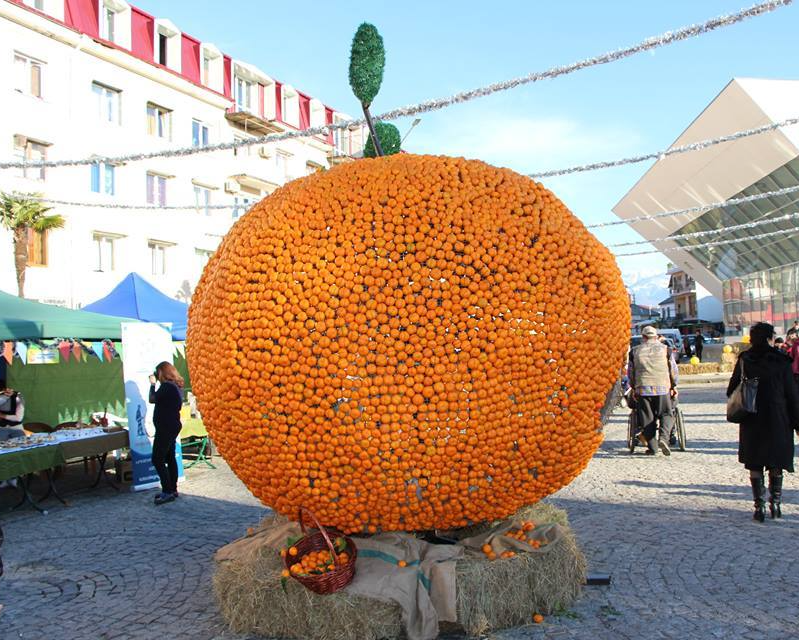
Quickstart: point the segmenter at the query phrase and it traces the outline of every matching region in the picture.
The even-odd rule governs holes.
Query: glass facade
[[[728,335],[739,335],[745,333],[747,328],[759,321],[771,323],[776,327],[778,334],[784,334],[799,317],[799,262],[753,273],[740,278],[734,278],[724,281],[723,289],[725,327]]]
[[[675,240],[678,244],[691,250],[691,254],[722,281],[733,278],[799,261],[799,233],[752,241],[747,238],[755,234],[797,229],[795,221],[761,224],[755,228],[724,232],[726,227],[779,217],[799,210],[799,191],[782,196],[765,198],[753,202],[714,209],[705,213],[677,231],[673,235],[712,230],[718,230],[720,234]],[[799,158],[796,158],[732,197],[736,198],[768,192],[799,185]],[[712,240],[740,239],[739,242],[714,247],[690,248]]]
[[[755,322],[764,321],[774,324],[778,332],[784,333],[799,316],[799,228],[794,220],[761,224],[753,228],[726,232],[727,227],[775,218],[799,211],[799,191],[782,196],[765,198],[750,203],[721,207],[707,212],[675,232],[673,236],[700,231],[719,230],[718,234],[674,240],[681,246],[689,250],[692,256],[703,264],[723,282],[724,321],[727,335],[740,335]],[[737,198],[799,185],[799,157],[789,162],[732,197]],[[757,240],[749,239],[752,235],[771,232],[785,230],[785,235]],[[734,243],[713,247],[693,247],[710,241],[736,239]]]

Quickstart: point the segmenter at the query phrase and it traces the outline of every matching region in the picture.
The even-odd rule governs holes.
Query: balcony
[[[274,120],[268,120],[246,110],[241,110],[241,107],[235,105],[228,108],[225,116],[228,121],[239,126],[247,133],[259,136],[264,136],[273,133],[278,133],[285,130]]]

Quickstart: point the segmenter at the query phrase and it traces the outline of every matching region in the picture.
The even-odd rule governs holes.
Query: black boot
[[[781,500],[783,481],[783,477],[782,472],[778,475],[769,473],[769,491],[770,497],[769,502],[770,514],[772,519],[781,518]]]
[[[765,484],[762,476],[757,478],[750,478],[754,502],[755,512],[754,510],[753,519],[762,523],[765,519]]]

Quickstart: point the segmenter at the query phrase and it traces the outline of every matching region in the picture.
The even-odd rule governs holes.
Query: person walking
[[[155,428],[151,460],[160,478],[161,491],[153,500],[158,505],[173,501],[178,497],[177,485],[178,471],[176,456],[176,441],[182,426],[180,419],[180,411],[182,406],[184,381],[172,363],[164,361],[157,366],[154,374],[150,376],[149,402],[154,404],[153,421]],[[156,389],[156,382],[160,383]]]
[[[792,364],[792,371],[795,382],[799,385],[799,335],[793,333],[787,342],[786,353],[791,358]]]
[[[628,374],[636,407],[638,422],[642,430],[641,437],[647,447],[647,454],[656,456],[658,449],[665,455],[670,455],[669,441],[673,424],[673,400],[677,395],[677,386],[678,372],[676,364],[667,346],[659,341],[657,330],[650,325],[642,329],[642,343],[631,350],[628,365]]]
[[[704,344],[703,343],[703,338],[701,330],[697,329],[696,331],[694,345],[694,351],[696,356],[701,362],[703,351]]]
[[[765,518],[765,488],[764,469],[768,471],[769,481],[769,505],[771,518],[780,518],[783,480],[783,471],[793,472],[794,441],[793,430],[799,431],[799,389],[792,378],[791,359],[774,347],[775,330],[772,324],[759,322],[750,329],[750,348],[739,356],[728,386],[727,393],[728,398],[741,382],[742,370],[746,378],[757,378],[756,413],[744,419],[739,428],[739,460],[750,473],[750,480],[754,502],[753,519],[762,523]]]

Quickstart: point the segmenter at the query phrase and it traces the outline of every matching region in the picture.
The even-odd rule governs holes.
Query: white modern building
[[[768,321],[784,332],[799,315],[799,227],[794,220],[771,221],[799,210],[799,191],[694,213],[630,222],[630,226],[667,255],[672,262],[723,304],[724,322],[728,335],[740,335],[755,321]],[[691,152],[670,155],[657,160],[614,208],[614,213],[625,219],[717,203],[734,198],[768,193],[799,185],[799,125],[779,128]],[[673,143],[677,147],[799,117],[799,81],[741,78],[733,79]],[[712,307],[695,309],[698,316],[719,311]],[[770,237],[751,239],[756,235],[769,233]],[[756,226],[739,228],[749,223]]]
[[[247,208],[288,181],[361,154],[364,138],[362,129],[176,158],[163,158],[115,164],[102,159],[132,153],[211,144],[332,123],[349,119],[317,99],[273,78],[251,64],[230,58],[212,44],[184,33],[168,19],[151,16],[121,0],[0,0],[0,99],[4,107],[0,125],[0,158],[11,160],[99,158],[93,165],[0,170],[0,191],[38,193],[49,199],[82,205],[52,205],[66,220],[65,228],[42,235],[30,234],[25,294],[28,298],[77,308],[104,295],[128,273],[135,270],[169,295],[185,298],[195,286],[202,269],[228,229]],[[11,234],[2,230],[0,240],[7,248],[0,260],[0,290],[17,293]],[[119,207],[148,205],[190,207],[183,210],[139,210]],[[213,209],[208,205],[229,205],[228,209]]]

